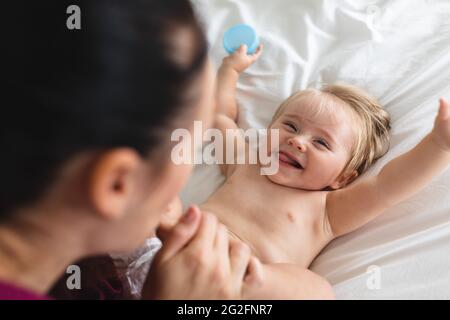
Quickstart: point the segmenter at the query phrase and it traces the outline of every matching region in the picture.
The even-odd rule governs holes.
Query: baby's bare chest
[[[307,267],[318,253],[328,242],[324,239],[323,228],[323,218],[325,209],[325,193],[300,190],[286,187],[272,183],[267,177],[255,175],[250,172],[243,171],[234,173],[215,194],[205,204],[208,209],[215,212],[221,221],[229,227],[231,231],[250,244],[266,262],[283,262],[296,263]]]

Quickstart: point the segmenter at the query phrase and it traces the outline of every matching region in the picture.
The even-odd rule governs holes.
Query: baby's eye
[[[325,140],[321,139],[317,139],[316,142],[324,147],[328,149],[330,149],[329,145],[328,144]]]
[[[295,132],[297,132],[297,127],[295,126],[296,125],[290,122],[283,122],[283,124],[291,130]]]

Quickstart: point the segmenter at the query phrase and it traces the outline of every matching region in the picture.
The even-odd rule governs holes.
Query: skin
[[[279,129],[280,168],[276,174],[267,176],[272,182],[286,186],[306,190],[321,190],[330,186],[335,189],[340,188],[341,175],[343,170],[350,159],[352,146],[354,141],[354,130],[348,124],[353,122],[352,115],[345,106],[340,105],[333,108],[332,112],[328,111],[318,115],[313,114],[310,110],[316,110],[321,97],[317,96],[307,95],[288,105],[283,112],[272,124],[270,129]],[[299,169],[291,165],[289,157],[295,157],[301,164],[304,169]],[[326,130],[326,134],[322,131]]]
[[[18,286],[44,295],[69,264],[90,255],[133,250],[152,234],[164,219],[169,206],[187,180],[193,167],[189,165],[175,165],[170,160],[170,153],[166,155],[162,163],[152,159],[141,158],[135,150],[127,148],[115,148],[102,153],[84,152],[73,157],[60,167],[58,178],[39,200],[31,205],[20,209],[13,213],[11,218],[0,224],[0,279]],[[187,216],[170,229],[163,227],[163,247],[155,259],[155,264],[148,279],[158,278],[158,282],[147,281],[144,298],[171,299],[241,298],[243,287],[258,285],[257,260],[251,257],[248,247],[239,243],[230,243],[224,229],[213,215],[200,212],[196,207],[190,208]],[[192,131],[193,120],[201,120],[207,126],[211,125],[214,102],[214,73],[208,60],[193,87],[199,97],[192,107],[195,111],[185,127]],[[215,281],[213,286],[209,285],[211,280]]]
[[[388,163],[376,176],[363,178],[349,184],[357,176],[355,172],[342,172],[350,157],[354,134],[345,124],[352,123],[351,115],[345,107],[339,104],[333,105],[333,112],[311,113],[311,109],[317,111],[319,99],[308,96],[291,103],[273,123],[272,127],[280,130],[280,150],[287,152],[300,161],[304,169],[295,168],[285,156],[280,156],[280,170],[275,176],[261,176],[260,165],[245,164],[241,165],[225,164],[220,167],[227,180],[200,208],[214,212],[238,240],[249,244],[253,252],[263,263],[265,286],[258,292],[259,297],[291,290],[294,297],[298,287],[309,288],[310,298],[315,292],[315,297],[329,297],[331,289],[324,283],[317,284],[318,275],[304,273],[314,259],[329,242],[364,225],[382,213],[388,208],[412,196],[449,166],[450,160],[450,105],[441,98],[439,111],[433,130],[413,149]],[[218,110],[214,125],[224,133],[228,129],[237,129],[238,108],[236,102],[236,84],[240,73],[256,61],[262,51],[250,56],[242,46],[237,52],[225,58],[218,72]],[[285,267],[296,273],[298,277],[290,277]],[[322,133],[325,129],[330,137]],[[329,148],[323,145],[324,139]]]

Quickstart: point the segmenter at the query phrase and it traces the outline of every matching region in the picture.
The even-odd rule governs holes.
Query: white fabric
[[[237,23],[248,23],[256,29],[265,47],[261,58],[242,75],[239,81],[237,97],[240,107],[240,127],[266,127],[278,104],[294,91],[322,82],[329,83],[340,80],[363,87],[377,97],[391,114],[393,122],[391,150],[367,174],[374,174],[390,160],[413,147],[432,127],[440,95],[450,99],[450,2],[446,0],[436,1],[407,0],[388,1],[274,0],[270,1],[252,0],[196,0],[194,4],[205,25],[210,46],[210,54],[217,68],[225,54],[222,44],[222,35],[227,28]],[[338,299],[450,299],[450,168],[422,191],[410,199],[390,209],[382,216],[357,231],[333,241],[314,261],[312,270],[326,277],[333,285]],[[182,194],[183,204],[203,202],[223,181],[217,167],[198,166],[192,178]],[[380,289],[374,289],[370,284],[377,272],[366,272],[371,264],[379,267]]]

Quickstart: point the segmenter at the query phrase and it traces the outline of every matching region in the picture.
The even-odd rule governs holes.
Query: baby
[[[355,180],[388,150],[390,122],[389,116],[377,101],[362,90],[348,84],[333,84],[320,90],[308,89],[295,93],[280,105],[268,128],[279,130],[279,147],[278,151],[279,171],[273,175],[260,175],[261,164],[222,164],[221,171],[226,178],[225,183],[199,208],[214,213],[228,229],[232,237],[247,244],[262,263],[263,284],[259,290],[248,295],[252,298],[309,298],[308,289],[315,286],[308,281],[311,274],[304,273],[312,261],[329,242],[362,226],[381,214],[388,208],[406,199],[421,189],[450,164],[450,105],[444,100],[440,99],[440,107],[433,130],[413,149],[388,163],[377,175]],[[225,129],[237,129],[238,108],[235,100],[236,85],[240,73],[252,64],[261,54],[261,48],[253,55],[247,55],[244,45],[233,54],[225,58],[218,72],[217,96],[218,108],[215,120],[215,127],[221,130],[226,138]]]

